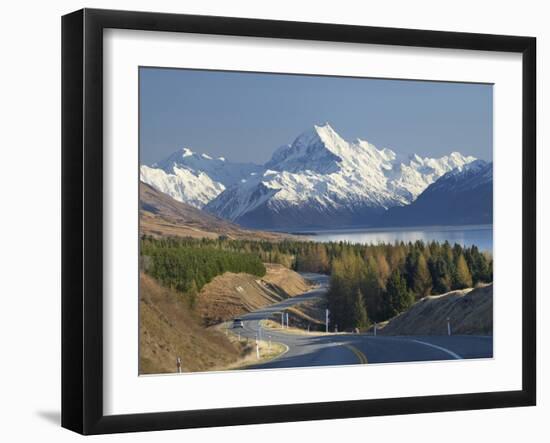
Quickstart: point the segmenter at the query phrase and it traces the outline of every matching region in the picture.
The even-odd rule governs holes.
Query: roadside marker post
[[[259,346],[258,337],[256,334],[256,351],[257,359],[260,359],[260,353]]]
[[[375,321],[374,326],[374,336],[378,335],[377,334],[377,324]]]
[[[448,336],[451,336],[452,335],[451,332],[450,318],[448,316],[447,318],[447,328]]]
[[[326,325],[326,333],[330,332],[329,331],[329,313],[330,313],[328,309],[326,309],[326,317],[325,321]]]
[[[290,314],[286,313],[286,326],[288,329],[289,325],[289,315]]]
[[[281,312],[281,328],[284,329],[284,314],[285,316],[284,312]]]
[[[181,359],[178,355],[176,363],[177,367],[177,372],[180,373],[182,372],[181,363]]]

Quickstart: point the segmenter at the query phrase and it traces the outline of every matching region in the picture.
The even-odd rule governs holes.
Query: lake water
[[[427,242],[435,241],[440,242],[448,241],[452,244],[456,243],[466,246],[476,245],[482,251],[492,251],[493,245],[493,225],[470,225],[468,226],[445,226],[372,229],[356,229],[315,231],[303,235],[314,241],[325,242],[336,242],[343,241],[353,243],[370,244],[402,242],[413,242],[420,240]]]

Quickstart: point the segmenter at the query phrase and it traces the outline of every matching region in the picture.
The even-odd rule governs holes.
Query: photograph
[[[309,74],[232,71],[139,66],[139,239],[139,376],[201,372],[292,369],[349,365],[397,364],[493,358],[493,84],[389,78],[347,77]]]

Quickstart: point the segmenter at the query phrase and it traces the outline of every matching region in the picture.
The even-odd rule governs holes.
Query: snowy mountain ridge
[[[474,162],[476,158],[455,152],[437,159],[414,155],[402,156],[387,148],[380,149],[364,140],[346,141],[328,123],[312,128],[300,135],[291,143],[276,150],[269,161],[263,166],[246,163],[231,163],[222,158],[215,159],[205,154],[197,154],[189,149],[180,150],[153,167],[141,166],[141,180],[181,201],[186,202],[222,217],[252,227],[278,228],[281,223],[289,226],[367,223],[371,215],[392,207],[409,204],[431,184],[446,173]]]
[[[140,170],[140,180],[150,185],[178,201],[189,204],[200,209],[229,187],[234,185],[244,178],[263,171],[264,167],[250,163],[239,163],[229,162],[223,157],[214,158],[205,153],[199,154],[188,148],[184,148],[175,152],[160,162],[151,166],[141,165]]]
[[[399,226],[455,225],[488,224],[493,223],[493,164],[482,160],[477,160],[449,171],[432,184],[409,205],[390,208],[381,215],[373,224],[381,227]]]

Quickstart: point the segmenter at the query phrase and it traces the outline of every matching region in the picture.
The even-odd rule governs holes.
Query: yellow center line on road
[[[344,346],[351,350],[356,356],[358,359],[360,364],[367,364],[368,362],[366,355],[353,345],[346,344]]]

